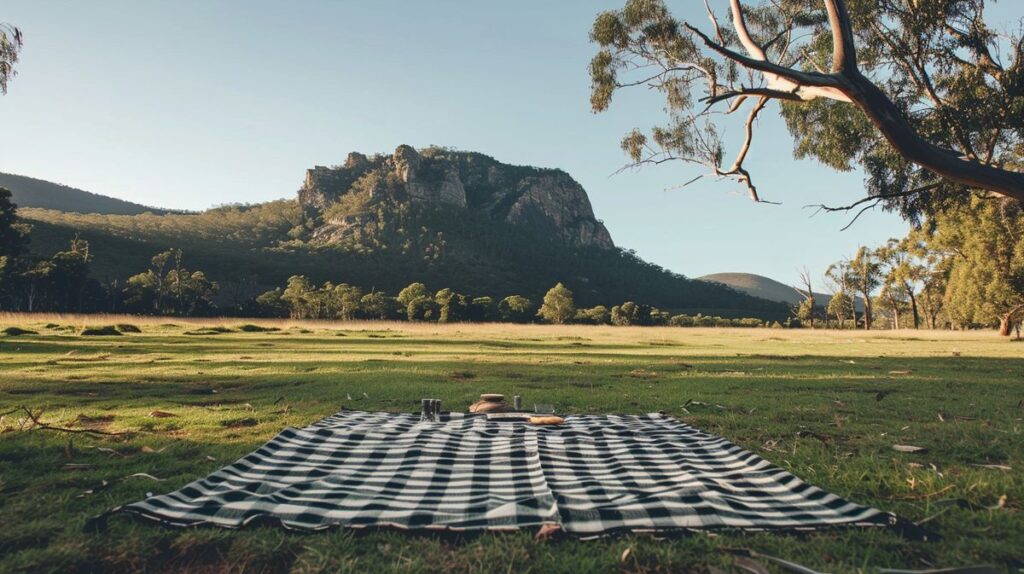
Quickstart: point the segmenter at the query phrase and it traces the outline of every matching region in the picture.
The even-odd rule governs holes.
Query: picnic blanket
[[[258,520],[270,520],[288,528],[315,530],[331,527],[390,527],[464,530],[529,528],[554,523],[569,533],[587,537],[617,530],[656,531],[683,529],[799,530],[838,526],[895,524],[893,515],[847,501],[813,486],[737,445],[661,414],[590,416],[568,416],[561,426],[535,426],[522,422],[499,422],[482,415],[446,413],[436,422],[421,422],[419,415],[345,410],[303,428],[287,428],[264,445],[234,463],[168,494],[158,495],[116,509],[177,526],[206,524],[234,528]]]

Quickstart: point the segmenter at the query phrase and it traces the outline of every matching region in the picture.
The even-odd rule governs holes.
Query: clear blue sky
[[[860,173],[838,174],[815,163],[791,159],[792,143],[775,114],[764,114],[748,164],[766,198],[784,202],[781,206],[751,204],[739,184],[707,178],[682,190],[668,190],[698,174],[690,168],[669,165],[611,176],[625,161],[617,142],[633,126],[648,127],[660,120],[661,101],[641,90],[617,98],[608,114],[590,113],[587,65],[594,51],[586,35],[597,11],[621,6],[621,0],[422,1],[152,1],[4,0],[0,20],[22,28],[26,44],[8,95],[0,98],[0,171],[33,176],[153,206],[194,209],[230,202],[255,202],[293,196],[310,165],[341,163],[349,151],[389,152],[402,142],[418,147],[434,144],[486,153],[503,162],[562,168],[586,186],[598,217],[605,221],[616,243],[688,277],[723,271],[748,271],[794,283],[797,268],[808,266],[815,275],[860,244],[877,244],[907,228],[895,215],[869,212],[850,230],[841,233],[847,215],[812,215],[806,203],[847,203],[863,195]],[[670,1],[677,15],[705,25],[699,1]]]

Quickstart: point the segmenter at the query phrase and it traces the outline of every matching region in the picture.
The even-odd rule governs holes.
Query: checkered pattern
[[[812,486],[733,444],[662,415],[624,416],[570,416],[561,427],[537,427],[521,422],[497,422],[480,415],[446,414],[437,422],[420,422],[419,415],[343,411],[301,429],[288,428],[250,455],[172,493],[156,496],[117,509],[178,526],[205,524],[236,528],[258,518],[278,521],[285,527],[302,529],[379,526],[460,530],[526,528],[548,523],[560,524],[565,531],[584,536],[616,530],[660,530],[717,528],[758,529],[810,529],[836,525],[889,524],[891,515],[853,504]]]
[[[857,505],[805,483],[795,476],[717,436],[711,435],[664,415],[571,417],[564,429],[544,428],[538,432],[538,445],[547,485],[554,494],[564,529],[583,536],[615,530],[736,529],[749,530],[778,529],[812,529],[837,525],[879,525],[891,523],[891,516],[874,509]]]

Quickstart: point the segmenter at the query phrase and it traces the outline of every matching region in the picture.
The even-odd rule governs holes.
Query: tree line
[[[828,301],[815,301],[808,274],[804,273],[804,283],[798,290],[805,299],[794,311],[795,316],[805,325],[823,324],[841,328],[892,328],[967,329],[996,328],[1005,336],[1016,330],[1019,337],[1024,315],[1024,214],[1019,203],[1011,200],[977,197],[969,201],[938,211],[902,238],[895,238],[876,248],[860,247],[854,255],[831,264],[822,277],[831,295]]]
[[[560,282],[547,291],[539,305],[523,295],[509,295],[499,300],[489,296],[469,296],[445,287],[432,293],[423,282],[413,282],[393,296],[381,291],[365,291],[360,287],[344,283],[327,282],[317,285],[305,276],[297,275],[289,279],[286,286],[267,291],[255,298],[256,313],[262,316],[298,319],[370,319],[449,323],[454,322],[490,322],[615,325],[626,326],[721,326],[760,327],[766,324],[757,318],[732,319],[699,315],[671,314],[651,306],[630,301],[609,308],[603,305],[578,309],[571,291]]]
[[[0,309],[17,311],[90,312],[131,312],[176,315],[206,315],[215,312],[214,297],[219,289],[218,283],[208,279],[203,271],[189,271],[184,265],[183,252],[179,249],[170,249],[153,256],[150,268],[122,282],[115,280],[103,284],[89,275],[94,257],[88,242],[76,236],[66,248],[49,257],[34,256],[29,253],[30,225],[20,221],[8,190],[0,188]]]

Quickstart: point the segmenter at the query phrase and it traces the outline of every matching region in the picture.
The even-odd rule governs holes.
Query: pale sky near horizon
[[[763,113],[748,163],[764,196],[783,205],[753,204],[738,183],[706,178],[684,189],[671,189],[700,172],[673,164],[611,175],[627,161],[617,145],[622,135],[634,126],[647,128],[661,120],[661,100],[640,90],[617,97],[608,113],[590,113],[587,65],[596,48],[588,42],[588,30],[598,10],[621,7],[622,0],[534,0],[502,3],[444,0],[431,2],[269,1],[6,0],[0,8],[0,21],[20,27],[26,44],[7,96],[0,96],[0,171],[27,175],[153,206],[196,210],[223,203],[256,202],[294,196],[308,167],[341,163],[349,151],[390,153],[399,144],[444,146],[485,153],[507,163],[562,168],[583,184],[616,243],[662,266],[691,277],[726,271],[756,272],[791,284],[805,265],[818,277],[827,265],[865,244],[873,245],[905,232],[906,226],[897,216],[873,210],[843,233],[848,215],[812,215],[806,204],[847,204],[864,194],[861,173],[837,173],[813,162],[792,160],[792,142],[775,113]],[[677,16],[705,26],[702,2],[669,1]],[[723,14],[727,4],[720,0],[711,3]],[[1004,4],[1001,13],[1021,16]]]

